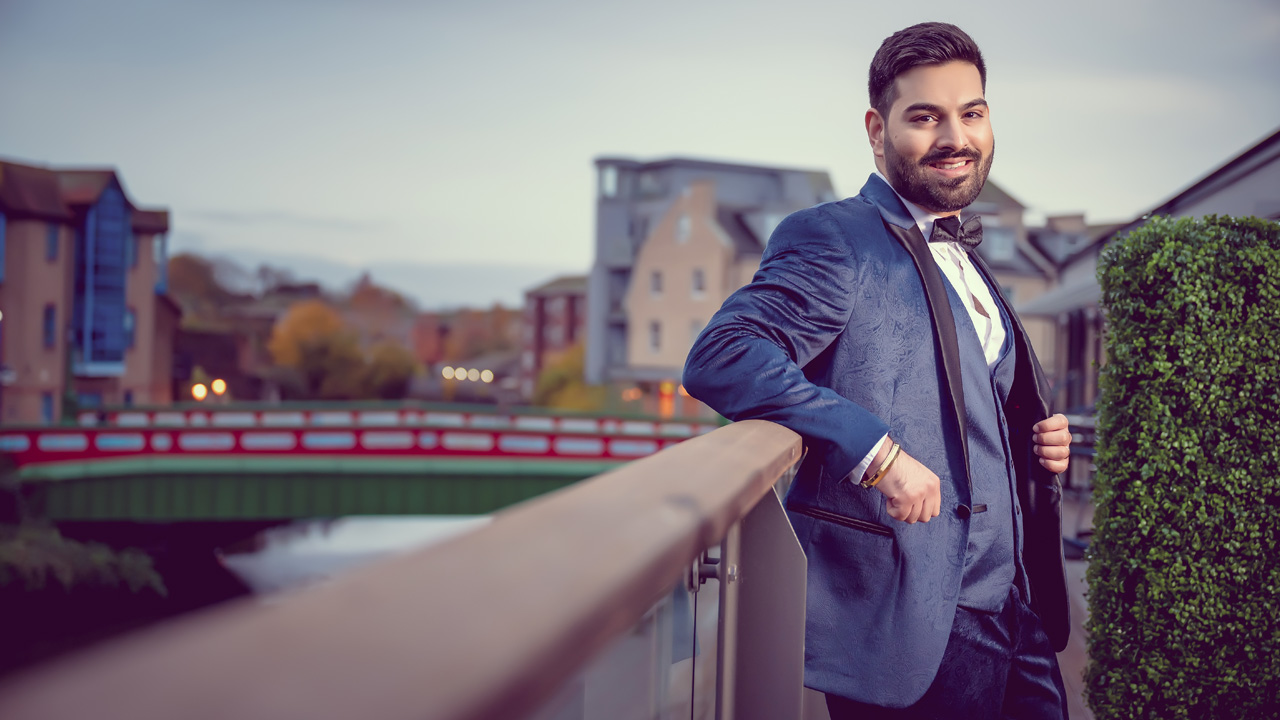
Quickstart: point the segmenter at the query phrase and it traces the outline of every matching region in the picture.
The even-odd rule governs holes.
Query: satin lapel
[[[942,353],[943,366],[961,440],[965,465],[966,479],[970,478],[966,417],[958,342],[954,317],[952,313],[945,283],[921,232],[916,224],[905,228],[886,222],[885,226],[903,245],[911,256],[922,280],[935,334],[939,341]]]

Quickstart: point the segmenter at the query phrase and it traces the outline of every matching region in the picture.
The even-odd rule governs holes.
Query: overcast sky
[[[1074,3],[777,1],[611,3],[606,1],[334,2],[0,0],[0,156],[40,164],[107,164],[118,168],[134,201],[171,209],[174,247],[233,256],[250,266],[264,258],[310,266],[382,268],[404,290],[428,299],[435,269],[495,263],[529,270],[467,283],[468,302],[515,298],[542,273],[586,270],[592,258],[594,156],[617,155],[648,159],[683,156],[829,170],[841,195],[855,194],[873,168],[863,125],[867,65],[883,37],[914,22],[933,19],[957,23],[982,46],[989,66],[987,93],[998,143],[992,178],[1036,214],[1084,212],[1090,221],[1127,220],[1165,199],[1280,126],[1280,4],[1273,0],[1082,0]]]

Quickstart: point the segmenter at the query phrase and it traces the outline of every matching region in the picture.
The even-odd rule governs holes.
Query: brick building
[[[172,403],[173,340],[181,312],[166,294],[168,211],[141,208],[128,196],[117,173],[111,169],[55,169],[0,160],[0,423],[49,423],[59,421],[67,387],[80,408],[105,405],[164,404]]]
[[[527,291],[525,297],[520,359],[520,393],[526,399],[532,398],[539,375],[550,358],[583,341],[586,323],[587,276],[563,276]]]

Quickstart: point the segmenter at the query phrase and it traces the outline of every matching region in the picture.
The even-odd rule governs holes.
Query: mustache
[[[920,165],[928,165],[936,162],[951,161],[962,159],[970,160],[976,163],[982,160],[982,154],[972,148],[956,151],[951,151],[935,150],[923,156],[919,162]]]

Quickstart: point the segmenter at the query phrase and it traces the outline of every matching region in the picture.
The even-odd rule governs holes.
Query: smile
[[[939,169],[948,170],[956,169],[968,165],[972,161],[966,160],[957,161],[948,163],[932,163],[932,166]]]

